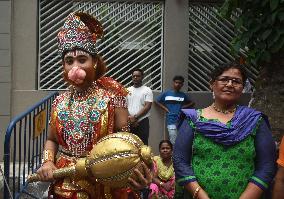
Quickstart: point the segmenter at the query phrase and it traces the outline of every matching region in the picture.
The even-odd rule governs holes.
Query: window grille
[[[162,90],[162,60],[163,51],[162,47],[163,37],[163,2],[148,2],[122,1],[116,2],[64,0],[60,1],[40,0],[39,11],[39,57],[38,84],[40,90],[66,89],[67,85],[63,79],[63,69],[61,63],[61,59],[57,53],[57,43],[56,36],[63,23],[68,14],[75,11],[81,11],[86,12],[96,17],[102,24],[104,28],[104,35],[103,39],[99,40],[97,46],[99,54],[103,57],[107,64],[108,68],[107,76],[111,76],[126,86],[130,86],[132,69],[139,67],[145,72],[144,83],[154,90]]]
[[[220,64],[229,62],[236,59],[231,54],[231,45],[230,43],[235,35],[233,24],[229,21],[221,18],[218,12],[220,4],[190,3],[189,4],[189,54],[188,77],[188,91],[209,91],[210,89],[209,84],[210,78],[209,76],[212,70]],[[255,67],[251,66],[246,68],[251,84],[255,81],[258,71]]]

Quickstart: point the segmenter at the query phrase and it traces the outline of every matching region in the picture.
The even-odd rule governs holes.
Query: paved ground
[[[32,183],[28,185],[27,189],[28,193],[30,193],[36,196],[37,198],[42,199],[46,199],[47,197],[47,191],[49,184],[49,183],[38,182],[36,183]],[[3,194],[4,179],[2,174],[0,171],[0,199],[4,199]],[[22,194],[20,197],[20,199],[31,199],[34,197],[31,197],[25,194]],[[0,165],[3,171],[3,162],[0,162]],[[10,177],[10,181],[12,180]]]
[[[3,197],[3,189],[4,181],[2,172],[4,172],[3,169],[4,165],[3,162],[0,162],[0,168],[1,166],[0,170],[1,168],[0,177],[0,198],[2,199]]]

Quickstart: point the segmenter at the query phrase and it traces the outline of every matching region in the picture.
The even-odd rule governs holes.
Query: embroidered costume
[[[50,124],[51,128],[56,128],[58,142],[62,147],[61,152],[56,162],[57,169],[73,165],[75,164],[77,158],[85,157],[97,141],[104,136],[114,132],[113,126],[114,122],[114,112],[115,108],[127,108],[126,99],[126,90],[118,83],[110,78],[103,77],[94,82],[93,84],[84,95],[80,95],[72,88],[68,91],[58,96],[53,103],[53,110],[51,116]],[[95,199],[106,198],[111,198],[111,195],[120,194],[126,194],[130,190],[111,190],[88,179],[77,181],[71,178],[66,178],[62,181],[57,181],[53,186],[53,191],[58,197],[60,196],[65,198],[89,198],[86,196],[90,196]],[[75,197],[74,196],[78,192],[80,193]]]
[[[128,92],[123,86],[111,78],[100,76],[91,81],[84,79],[89,73],[76,65],[68,72],[68,79],[74,82],[78,81],[77,85],[80,89],[80,82],[87,81],[91,84],[87,89],[80,92],[73,86],[70,86],[69,90],[64,93],[59,95],[54,101],[51,114],[50,127],[56,134],[57,141],[60,147],[58,156],[55,162],[56,168],[62,168],[75,165],[78,158],[86,157],[98,140],[107,135],[115,132],[114,126],[115,122],[115,108],[122,108],[127,109],[126,97]],[[84,13],[71,13],[68,17],[58,35],[58,44],[59,52],[62,58],[66,55],[75,57],[78,52],[82,55],[90,56],[91,55],[95,57],[97,52],[96,45],[96,40],[102,36],[103,32],[101,24],[93,17]],[[60,199],[106,199],[110,198],[121,199],[126,199],[130,196],[133,198],[139,198],[138,194],[132,192],[129,188],[121,189],[113,189],[100,184],[90,177],[77,179],[74,175],[60,180],[56,180],[51,186],[49,193],[53,198]],[[127,125],[119,131],[130,131]],[[93,70],[97,72],[97,66],[95,63]]]

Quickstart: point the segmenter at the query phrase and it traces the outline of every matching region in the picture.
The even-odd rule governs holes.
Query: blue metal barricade
[[[4,183],[4,199],[12,198],[10,196],[9,190],[11,190],[11,194],[14,199],[19,198],[21,193],[25,193],[31,196],[33,195],[25,190],[27,186],[26,179],[27,175],[31,174],[38,168],[41,163],[41,156],[44,144],[47,138],[48,120],[49,120],[52,102],[59,93],[55,91],[37,103],[21,114],[15,117],[10,123],[6,131],[4,146],[4,176],[7,181],[7,184]]]

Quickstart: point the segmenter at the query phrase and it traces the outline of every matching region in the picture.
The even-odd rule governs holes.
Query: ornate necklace
[[[89,96],[90,94],[94,92],[97,85],[96,82],[92,82],[92,84],[85,90],[80,92],[79,90],[78,92],[74,86],[72,86],[73,96],[76,99],[84,98]]]
[[[92,109],[97,101],[95,97],[96,89],[97,85],[95,81],[85,90],[80,92],[75,89],[75,87],[71,87],[71,94],[68,107],[68,111],[67,128],[64,132],[65,140],[68,146],[68,150],[71,151],[74,156],[78,157],[83,154],[87,151],[89,146],[91,145],[95,135],[93,133],[95,126],[96,125],[92,123],[99,121],[100,116],[99,112]]]
[[[216,107],[215,103],[212,104],[214,105],[212,105],[215,111],[225,114],[235,113],[233,112],[235,112],[237,107],[232,108],[234,109],[228,110],[223,110]]]

